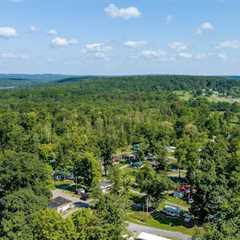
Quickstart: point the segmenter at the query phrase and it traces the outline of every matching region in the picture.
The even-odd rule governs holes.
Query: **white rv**
[[[137,240],[171,240],[160,236],[155,235],[143,232],[141,233],[140,233],[136,239]]]

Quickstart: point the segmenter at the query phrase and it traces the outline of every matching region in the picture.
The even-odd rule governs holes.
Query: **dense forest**
[[[18,239],[22,240],[39,239],[44,240],[77,239],[102,240],[108,239],[121,240],[126,232],[126,210],[131,199],[128,193],[128,178],[119,176],[120,170],[113,165],[112,156],[137,143],[141,146],[137,156],[144,161],[144,156],[154,155],[158,164],[155,168],[146,163],[137,173],[136,178],[140,191],[148,194],[152,202],[159,202],[164,192],[175,187],[174,182],[166,174],[171,167],[166,157],[166,146],[176,146],[175,155],[177,168],[186,171],[186,179],[194,190],[191,210],[197,225],[204,228],[195,236],[201,240],[236,240],[240,238],[240,104],[236,102],[210,102],[206,95],[216,92],[223,97],[240,97],[240,81],[221,77],[187,76],[168,76],[98,77],[83,79],[75,77],[59,80],[43,85],[27,88],[0,90],[0,239],[9,240]],[[55,172],[75,175],[83,185],[88,187],[91,195],[95,199],[93,208],[76,212],[70,218],[64,219],[57,213],[47,208],[49,198],[51,197],[52,177]],[[102,177],[109,177],[115,185],[110,195],[103,195],[97,190]],[[183,91],[191,93],[191,99],[181,99],[177,93]]]

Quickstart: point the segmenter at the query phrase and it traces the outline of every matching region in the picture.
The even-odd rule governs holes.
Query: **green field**
[[[211,96],[206,98],[211,102],[227,102],[229,103],[240,102],[240,98],[226,97],[222,97],[214,95]]]
[[[240,102],[240,98],[236,98],[229,96],[218,96],[213,94],[210,96],[206,96],[206,99],[210,101],[211,102],[217,103],[218,102],[225,102],[229,103]],[[190,100],[193,96],[191,92],[185,91],[174,91],[175,94],[182,100],[186,101]]]

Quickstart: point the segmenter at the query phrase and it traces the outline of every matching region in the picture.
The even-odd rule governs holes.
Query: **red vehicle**
[[[178,189],[178,191],[183,192],[186,194],[191,192],[191,185],[187,184],[181,184]]]
[[[182,184],[178,187],[177,191],[183,193],[185,198],[187,199],[189,203],[192,203],[193,202],[192,193],[196,192],[195,191],[195,189],[193,189],[191,185],[187,184]]]

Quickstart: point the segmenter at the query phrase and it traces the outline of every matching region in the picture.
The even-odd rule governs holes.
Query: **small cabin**
[[[72,201],[69,200],[62,197],[57,197],[50,200],[48,207],[52,209],[54,209],[58,212],[60,213],[64,213],[70,209],[73,208],[73,204]]]
[[[112,158],[112,162],[113,164],[117,164],[122,161],[122,156],[117,155],[113,155]]]

